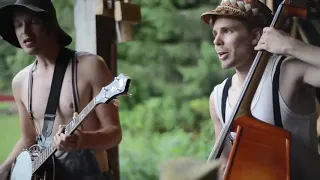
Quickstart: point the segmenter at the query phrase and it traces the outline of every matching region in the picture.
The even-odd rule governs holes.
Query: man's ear
[[[257,28],[253,29],[251,33],[252,33],[252,45],[255,46],[257,45],[262,35],[263,31],[261,28]]]

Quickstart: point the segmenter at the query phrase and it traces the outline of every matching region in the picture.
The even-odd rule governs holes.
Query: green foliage
[[[5,115],[0,112],[0,127],[3,127],[2,131],[0,131],[1,142],[0,147],[1,148],[0,155],[0,164],[5,160],[18,140],[20,136],[20,132],[18,128],[16,127],[19,127],[19,123],[17,119],[18,117],[18,115],[12,115],[14,116],[9,115]],[[0,104],[1,105],[0,109],[2,109],[4,105]]]
[[[205,1],[201,4],[190,1],[139,1],[142,5],[143,22],[136,27],[135,41],[124,43],[118,45],[118,71],[127,73],[133,79],[131,90],[133,98],[123,98],[124,104],[120,115],[124,134],[121,146],[121,163],[122,179],[128,180],[143,179],[158,179],[158,165],[165,160],[182,156],[192,156],[202,159],[206,159],[214,142],[214,127],[209,115],[208,99],[213,87],[227,77],[231,75],[232,71],[222,71],[211,41],[210,29],[200,21],[200,14],[209,8]]]
[[[187,133],[180,128],[176,128],[173,130],[162,133],[152,132],[146,132],[137,134],[132,134],[127,132],[123,135],[126,137],[122,142],[123,146],[120,147],[120,154],[122,155],[120,160],[121,170],[121,179],[125,180],[144,179],[158,179],[159,171],[159,167],[164,161],[169,159],[188,156],[203,159],[207,158],[207,155],[210,151],[211,145],[213,142],[211,138],[212,136],[211,131],[213,126],[208,126],[208,122],[202,125],[205,131],[200,133]],[[200,147],[203,151],[198,151]]]
[[[141,5],[142,11],[142,23],[135,26],[135,41],[118,44],[118,72],[124,73],[132,77],[132,85],[129,92],[134,95],[130,98],[121,98],[120,111],[120,117],[123,130],[123,138],[120,148],[121,179],[128,180],[158,179],[160,163],[167,159],[185,156],[192,156],[202,159],[206,159],[214,142],[214,127],[209,115],[208,98],[214,86],[230,75],[231,71],[222,71],[212,43],[210,28],[200,21],[200,15],[205,11],[213,8],[220,2],[213,0],[134,0],[133,3]],[[22,68],[33,61],[34,57],[25,56],[23,52],[12,47],[6,43],[0,41],[0,74],[0,87],[2,91],[10,89],[12,77]],[[62,27],[74,38],[75,36],[73,18],[73,1],[65,1],[55,0],[54,3],[56,7],[59,21]],[[74,48],[74,40],[70,47]]]

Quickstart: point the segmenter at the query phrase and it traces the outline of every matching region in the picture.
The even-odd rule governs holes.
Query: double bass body
[[[285,130],[256,119],[254,117],[246,116],[242,116],[235,120],[232,128],[232,132],[236,132],[236,137],[234,140],[233,147],[230,154],[224,178],[226,180],[254,180],[252,179],[261,180],[290,180],[290,147],[291,137],[289,132]]]

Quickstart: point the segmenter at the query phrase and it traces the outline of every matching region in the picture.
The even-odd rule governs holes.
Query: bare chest
[[[58,104],[56,111],[56,116],[53,129],[53,133],[58,131],[58,125],[68,124],[72,119],[76,104],[75,103],[76,93],[75,95],[76,90],[78,93],[79,99],[82,99],[80,103],[77,98],[79,110],[78,111],[90,101],[91,94],[90,93],[90,87],[87,82],[77,80],[76,87],[77,88],[73,88],[72,76],[71,71],[71,67],[68,67],[66,71],[62,85],[59,99]],[[41,131],[43,126],[43,122],[44,117],[47,107],[51,103],[48,104],[49,95],[51,90],[56,91],[57,86],[55,89],[51,89],[52,80],[53,72],[39,73],[35,72],[32,77],[33,77],[32,89],[31,94],[31,101],[29,101],[29,95],[28,93],[29,85],[28,81],[25,81],[24,88],[22,94],[22,101],[28,110],[31,104],[31,109],[37,129]],[[25,78],[28,79],[29,77]]]
[[[238,100],[239,96],[241,92],[241,89],[232,88],[232,86],[229,90],[228,94],[227,105],[233,108],[234,108]]]
[[[251,110],[255,110],[257,107],[258,106],[262,108],[262,106],[265,107],[266,105],[272,107],[273,99],[272,85],[265,82],[261,82],[263,83],[260,83],[253,96],[253,98],[250,102]],[[231,107],[232,109],[236,106],[238,102],[243,89],[238,87],[232,87],[229,89],[228,100],[227,105]]]

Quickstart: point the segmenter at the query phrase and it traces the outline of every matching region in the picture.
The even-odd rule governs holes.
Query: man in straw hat
[[[251,108],[253,116],[270,124],[286,129],[291,132],[292,136],[291,154],[291,179],[297,180],[305,179],[312,180],[320,179],[320,160],[317,148],[317,137],[316,126],[317,114],[315,108],[315,89],[312,87],[320,87],[320,82],[313,78],[320,75],[320,62],[313,59],[309,61],[299,56],[296,56],[302,60],[291,58],[287,58],[283,60],[282,56],[277,55],[273,55],[269,61],[253,100]],[[231,77],[226,79],[220,84],[214,87],[209,99],[210,114],[214,124],[216,138],[218,136],[223,125],[229,118],[236,103],[246,77],[252,64],[258,49],[263,49],[258,43],[263,33],[263,28],[271,25],[272,15],[270,9],[258,0],[223,0],[217,8],[209,11],[202,14],[201,19],[206,23],[210,25],[214,39],[214,44],[216,52],[221,63],[222,68],[227,69],[231,68],[235,69],[235,74]],[[225,147],[221,157],[221,162],[220,177],[222,177],[232,145],[230,141],[226,141]],[[231,140],[235,137],[235,133],[231,133]],[[278,41],[278,38],[274,38],[272,42]]]
[[[22,150],[28,148],[36,142],[45,147],[53,143],[58,150],[54,155],[57,168],[55,175],[58,180],[83,179],[111,179],[111,174],[108,162],[108,157],[105,150],[118,145],[121,140],[121,129],[119,121],[117,108],[112,104],[100,104],[87,116],[80,129],[70,136],[66,136],[62,131],[62,125],[68,124],[72,119],[74,113],[78,113],[100,92],[101,88],[109,84],[113,78],[103,59],[94,54],[74,52],[66,47],[73,41],[70,36],[62,30],[57,21],[55,8],[50,0],[19,0],[14,4],[0,8],[0,34],[4,40],[16,47],[23,49],[26,54],[35,56],[35,62],[21,70],[14,78],[12,82],[13,93],[19,113],[19,117],[21,132],[21,138],[16,144],[8,158],[0,167],[0,179],[3,180],[10,168],[14,160]],[[54,102],[48,102],[49,93],[55,70],[58,64],[65,64],[66,69],[61,88],[60,98],[58,99],[56,115],[53,123],[48,122],[45,127],[45,119],[46,105]],[[47,131],[43,131],[44,127]]]

